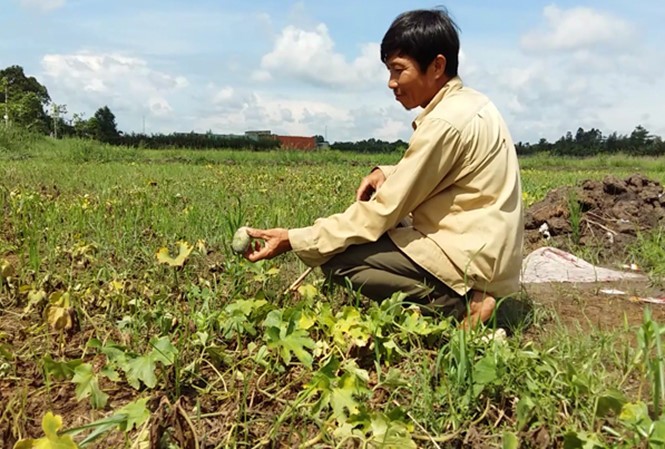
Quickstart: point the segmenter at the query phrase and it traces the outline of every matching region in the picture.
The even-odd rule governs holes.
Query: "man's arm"
[[[288,230],[288,236],[294,251],[307,265],[314,266],[322,264],[332,256],[343,251],[350,245],[375,241],[388,230],[394,227],[405,217],[414,210],[436,190],[445,188],[445,178],[458,163],[463,154],[464,146],[461,142],[459,132],[443,119],[428,120],[417,129],[403,158],[393,168],[374,197],[369,201],[356,201],[342,213],[319,219],[310,227]]]

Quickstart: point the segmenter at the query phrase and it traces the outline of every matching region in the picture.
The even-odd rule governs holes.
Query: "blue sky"
[[[152,132],[199,131],[241,133],[249,129],[269,129],[276,133],[303,135],[325,134],[330,141],[376,138],[391,140],[410,137],[410,122],[418,111],[404,111],[387,88],[387,72],[378,57],[378,44],[394,17],[407,9],[432,7],[442,4],[408,1],[235,1],[115,0],[4,0],[0,15],[0,67],[18,64],[47,87],[54,103],[67,105],[68,116],[81,112],[88,118],[98,107],[109,105],[122,131]],[[551,140],[580,127],[629,133],[638,123],[665,137],[662,103],[665,99],[665,33],[661,25],[665,17],[665,4],[661,0],[623,1],[528,1],[452,0],[444,3],[461,28],[462,55],[459,73],[466,84],[488,94],[503,113],[517,141],[537,141],[541,136]]]

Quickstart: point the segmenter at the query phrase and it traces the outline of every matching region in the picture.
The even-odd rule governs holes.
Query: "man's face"
[[[438,71],[434,60],[425,72],[422,72],[418,64],[412,57],[396,55],[387,59],[386,65],[390,73],[388,87],[394,92],[396,100],[398,101],[408,110],[412,109],[418,106],[425,107],[439,90],[440,85],[436,83]]]

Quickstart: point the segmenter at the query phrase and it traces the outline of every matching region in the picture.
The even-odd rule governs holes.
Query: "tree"
[[[4,104],[0,110],[8,116],[7,121],[12,124],[43,133],[47,133],[49,128],[49,118],[44,109],[50,101],[50,97],[46,88],[33,77],[27,77],[22,67],[16,65],[0,70],[0,104]]]
[[[108,106],[104,106],[96,111],[94,115],[90,120],[90,128],[93,130],[95,139],[105,142],[112,142],[120,136],[120,132],[118,131],[114,115]]]

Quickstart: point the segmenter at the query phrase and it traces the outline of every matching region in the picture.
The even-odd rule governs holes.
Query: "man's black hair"
[[[458,32],[459,28],[444,8],[429,10],[415,10],[402,13],[394,20],[384,37],[381,44],[381,59],[384,63],[394,55],[411,57],[417,62],[422,72],[425,72],[437,55],[442,54],[446,59],[445,74],[452,77],[457,75],[458,69],[458,56],[460,46]]]

